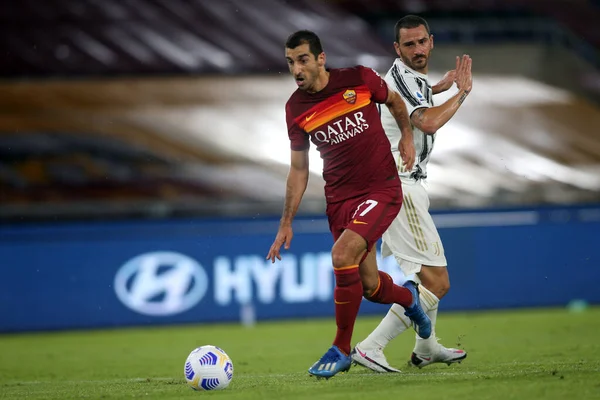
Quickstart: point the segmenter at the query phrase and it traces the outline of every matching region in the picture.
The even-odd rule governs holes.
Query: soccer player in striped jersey
[[[292,222],[306,188],[309,174],[308,153],[311,141],[323,159],[323,174],[325,185],[326,212],[334,242],[331,253],[335,280],[334,299],[337,332],[330,349],[307,370],[311,375],[328,378],[351,367],[351,341],[354,325],[363,295],[369,301],[385,304],[397,304],[421,337],[429,337],[431,326],[429,319],[420,306],[418,288],[414,282],[408,281],[402,286],[395,285],[390,276],[377,268],[374,245],[397,215],[402,205],[401,187],[394,160],[378,113],[377,104],[386,104],[404,137],[397,143],[399,155],[410,170],[414,162],[415,154],[411,128],[404,102],[374,70],[361,66],[339,69],[325,69],[326,59],[318,36],[311,31],[298,31],[290,36],[286,43],[286,60],[298,88],[291,96],[286,105],[286,117],[291,149],[291,163],[287,181],[284,209],[277,235],[266,257],[273,262],[281,258],[280,249],[283,244],[288,249],[293,236]]]
[[[456,69],[447,73],[437,85],[431,86],[428,77],[428,63],[434,40],[427,22],[421,17],[410,15],[398,21],[395,27],[395,49],[399,57],[395,61],[385,77],[389,87],[399,93],[407,106],[414,133],[414,141],[417,157],[413,168],[406,168],[401,162],[397,163],[404,199],[402,210],[382,236],[382,256],[393,255],[405,276],[416,275],[421,283],[421,302],[435,328],[439,300],[446,295],[450,286],[443,246],[429,211],[429,198],[422,183],[427,176],[427,167],[434,145],[437,131],[454,116],[472,89],[471,58],[467,55],[456,58]],[[357,363],[378,372],[399,372],[399,370],[390,366],[383,352],[387,344],[410,326],[410,322],[397,306],[393,305],[378,327],[364,340],[356,345],[352,353],[353,360]],[[434,330],[432,335],[426,339],[418,337],[409,364],[420,367],[435,363],[451,363],[463,361],[467,353],[459,349],[447,348],[438,343]],[[397,143],[403,136],[385,108],[381,111],[383,125],[389,140],[394,157],[398,161]],[[443,104],[434,106],[433,95],[449,89],[455,83],[459,90]]]

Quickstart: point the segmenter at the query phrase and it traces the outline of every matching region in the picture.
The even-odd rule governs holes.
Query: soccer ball
[[[218,390],[225,389],[230,383],[233,377],[233,364],[229,356],[223,350],[215,346],[207,345],[196,348],[190,353],[185,362],[184,371],[185,378],[189,386],[196,390]]]

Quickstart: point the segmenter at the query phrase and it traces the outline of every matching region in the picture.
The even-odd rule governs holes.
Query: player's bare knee
[[[429,282],[426,284],[422,284],[439,299],[442,299],[448,292],[450,288],[450,284],[447,280],[443,280],[439,279],[441,280],[437,280]]]
[[[447,274],[440,279],[438,279],[438,286],[437,293],[435,293],[439,300],[443,297],[449,292],[450,286],[448,275]]]
[[[424,266],[418,275],[422,285],[426,288],[432,293],[439,299],[443,298],[448,292],[450,288],[449,278],[445,267],[434,267]]]
[[[347,252],[343,249],[341,249],[334,247],[332,250],[332,264],[334,268],[341,268],[349,266],[354,264],[354,257]]]
[[[448,292],[450,288],[450,284],[446,281],[443,281],[438,283],[436,290],[432,292],[440,299],[443,298]]]

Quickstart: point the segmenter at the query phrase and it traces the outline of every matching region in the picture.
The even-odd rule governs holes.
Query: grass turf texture
[[[261,323],[252,329],[234,325],[213,325],[12,335],[0,335],[0,399],[125,399],[129,398],[176,399],[213,396],[223,399],[337,399],[396,398],[467,399],[600,399],[600,308],[596,307],[580,313],[569,313],[565,310],[531,310],[439,315],[439,335],[446,346],[460,346],[470,353],[461,365],[432,365],[421,370],[405,366],[414,342],[414,332],[404,333],[390,345],[386,353],[391,364],[402,368],[403,374],[376,374],[358,366],[329,380],[317,380],[308,376],[306,369],[327,350],[334,335],[334,320],[320,320]],[[184,360],[192,349],[205,343],[222,347],[232,358],[235,370],[232,384],[225,391],[196,392],[186,386],[183,376]],[[379,318],[359,316],[353,341],[361,340],[377,325]]]

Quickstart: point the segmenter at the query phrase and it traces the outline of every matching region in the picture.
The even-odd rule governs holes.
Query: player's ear
[[[396,52],[396,53],[399,57],[401,56],[400,47],[399,43],[398,42],[394,42],[394,48]]]
[[[434,45],[434,38],[433,34],[430,34],[430,48],[433,49]]]
[[[326,56],[325,52],[321,52],[318,57],[317,60],[319,66],[321,67],[325,66],[326,62]]]

